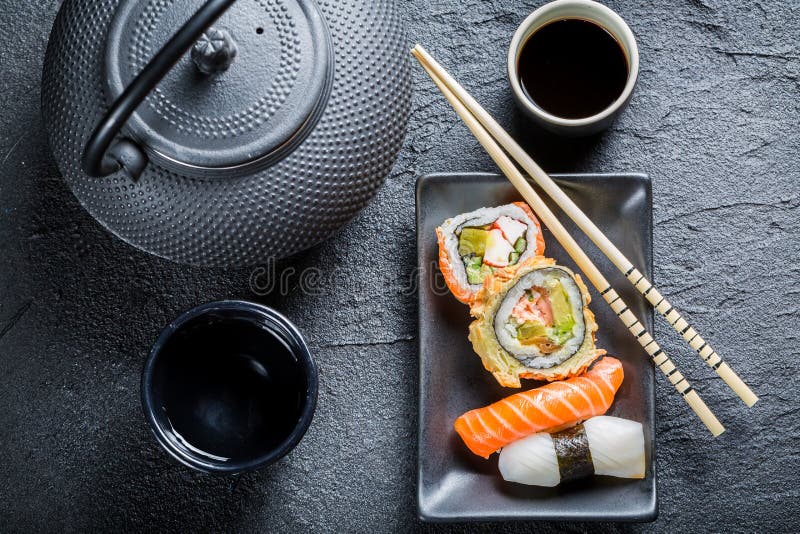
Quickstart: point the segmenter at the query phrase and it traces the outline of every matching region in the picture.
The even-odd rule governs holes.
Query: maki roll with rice
[[[518,202],[497,207],[483,208],[448,219],[436,230],[439,248],[439,265],[449,289],[459,301],[469,304],[482,285],[485,278],[498,270],[514,266],[531,258],[543,255],[545,246],[539,222],[527,204]]]
[[[469,338],[475,351],[481,358],[486,369],[505,387],[521,387],[520,379],[525,378],[550,381],[559,380],[580,374],[605,351],[596,348],[594,334],[598,328],[593,314],[589,309],[590,295],[580,277],[568,269],[557,265],[552,258],[534,257],[525,260],[513,268],[497,270],[488,276],[472,301],[471,314],[475,319],[469,327]]]

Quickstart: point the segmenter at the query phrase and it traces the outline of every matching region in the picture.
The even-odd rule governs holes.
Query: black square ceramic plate
[[[591,307],[600,326],[596,343],[623,362],[625,379],[608,414],[643,422],[646,447],[646,478],[640,481],[598,477],[553,488],[539,488],[504,482],[498,473],[496,453],[487,461],[469,452],[455,432],[452,424],[463,412],[492,403],[519,390],[500,387],[484,368],[467,339],[468,307],[458,302],[447,291],[437,265],[436,227],[449,217],[482,207],[499,205],[522,199],[506,179],[493,174],[433,174],[417,180],[418,259],[420,272],[419,313],[420,403],[418,467],[418,497],[420,518],[427,521],[558,520],[649,521],[657,516],[656,484],[653,463],[654,405],[654,371],[649,358],[593,288]],[[639,174],[613,175],[587,174],[555,177],[569,195],[641,271],[651,277],[652,243],[651,186],[647,176]],[[551,205],[564,224],[637,315],[652,330],[652,312],[644,300],[592,243],[556,208]],[[546,255],[577,271],[575,265],[546,228]],[[522,387],[531,388],[536,383],[526,380]]]

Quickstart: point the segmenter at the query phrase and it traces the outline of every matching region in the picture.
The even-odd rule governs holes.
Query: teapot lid
[[[127,122],[124,133],[140,142],[153,161],[180,174],[222,177],[246,174],[273,164],[295,149],[314,128],[326,105],[333,81],[333,55],[330,34],[315,1],[305,0],[286,2],[274,0],[253,0],[234,4],[167,75]],[[197,9],[201,1],[163,0],[155,2],[123,0],[116,11],[109,30],[104,59],[108,103],[114,101],[144,67],[150,58]]]

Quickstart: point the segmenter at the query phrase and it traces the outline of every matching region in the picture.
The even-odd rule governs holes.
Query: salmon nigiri
[[[534,433],[571,425],[588,418],[604,414],[613,402],[615,394],[623,380],[623,369],[620,361],[611,357],[605,357],[594,365],[587,373],[564,381],[553,382],[531,390],[515,394],[486,407],[472,410],[459,417],[455,423],[455,429],[472,452],[485,458],[512,442]]]

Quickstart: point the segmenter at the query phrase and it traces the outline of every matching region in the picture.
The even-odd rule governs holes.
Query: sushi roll
[[[641,423],[610,416],[597,416],[571,428],[553,434],[537,433],[518,440],[503,448],[499,456],[498,467],[504,480],[529,485],[553,487],[560,483],[595,475],[604,475],[622,478],[641,479],[645,477],[645,457],[643,429]]]
[[[521,262],[516,268],[498,270],[486,278],[482,287],[472,300],[471,313],[475,319],[469,327],[469,338],[475,351],[481,358],[486,369],[505,387],[521,387],[520,379],[525,378],[550,381],[562,379],[580,374],[605,351],[596,348],[594,335],[598,327],[589,308],[590,296],[580,277],[565,267],[558,266],[552,258],[534,257]]]
[[[439,266],[449,289],[459,301],[469,304],[481,286],[485,277],[500,269],[513,266],[532,257],[542,256],[545,247],[539,222],[527,204],[518,202],[497,207],[483,208],[448,219],[436,230],[439,248]]]

